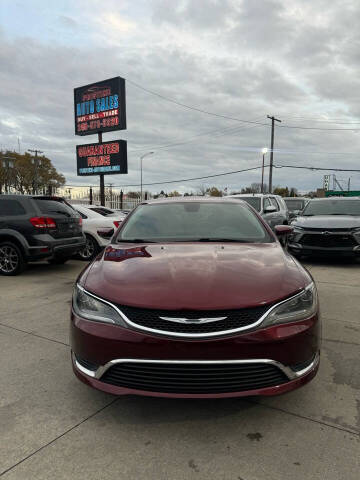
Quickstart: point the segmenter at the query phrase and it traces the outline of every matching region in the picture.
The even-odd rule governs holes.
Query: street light
[[[261,193],[264,193],[264,169],[265,155],[268,151],[268,149],[267,148],[263,148],[262,151],[263,156],[262,161],[262,172],[261,189]]]
[[[145,157],[154,153],[155,152],[151,151],[146,153],[141,156],[140,157],[140,162],[141,178],[141,202],[143,199],[143,194],[142,196],[143,186],[143,182],[142,165],[142,161]]]

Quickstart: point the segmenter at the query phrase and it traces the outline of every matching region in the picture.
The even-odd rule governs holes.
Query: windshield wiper
[[[239,239],[225,238],[200,238],[195,240],[195,241],[204,242],[228,242],[247,243],[253,243],[253,242],[246,240]]]
[[[314,216],[314,214],[304,214],[301,216]]]
[[[136,239],[119,239],[118,238],[117,243],[142,243],[146,244],[151,243],[159,243],[155,241],[145,240],[147,239],[134,238]]]

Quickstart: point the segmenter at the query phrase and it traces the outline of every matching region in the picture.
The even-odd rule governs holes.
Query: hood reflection
[[[151,254],[146,250],[146,246],[127,248],[115,248],[108,246],[105,250],[103,259],[106,261],[122,262],[122,261],[137,257],[151,257]]]

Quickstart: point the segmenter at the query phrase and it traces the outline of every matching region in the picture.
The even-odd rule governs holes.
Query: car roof
[[[221,197],[214,197],[210,196],[208,197],[198,196],[200,197],[193,196],[191,197],[188,196],[184,197],[168,197],[143,201],[140,205],[150,204],[158,204],[162,203],[164,204],[177,203],[190,202],[213,203],[240,203],[236,198],[230,198],[229,196]],[[247,205],[245,201],[241,201],[245,205]]]
[[[270,195],[272,195],[277,196],[273,194],[251,193],[245,193],[243,194],[238,194],[228,195],[227,197],[233,198],[240,197],[264,197]]]
[[[310,200],[310,198],[305,197],[301,197],[299,196],[297,197],[283,197],[283,200]]]
[[[316,202],[318,201],[337,200],[345,201],[356,200],[360,200],[360,197],[358,196],[349,197],[335,196],[329,196],[331,197],[315,198],[309,200]]]

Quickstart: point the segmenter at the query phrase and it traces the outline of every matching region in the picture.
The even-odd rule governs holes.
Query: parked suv
[[[288,224],[289,220],[289,214],[288,209],[282,197],[277,195],[269,194],[237,194],[233,195],[230,195],[226,198],[238,198],[245,201],[253,207],[266,221],[273,230],[276,225]]]
[[[64,263],[74,254],[85,246],[85,238],[82,232],[82,219],[75,210],[60,197],[16,195],[0,195],[0,275],[16,275],[22,272],[28,262],[46,259],[51,263],[60,264]]]
[[[314,199],[309,201],[299,216],[292,220],[293,232],[288,238],[288,248],[291,253],[298,256],[302,256],[315,254],[346,255],[360,255],[360,197],[334,198]]]

